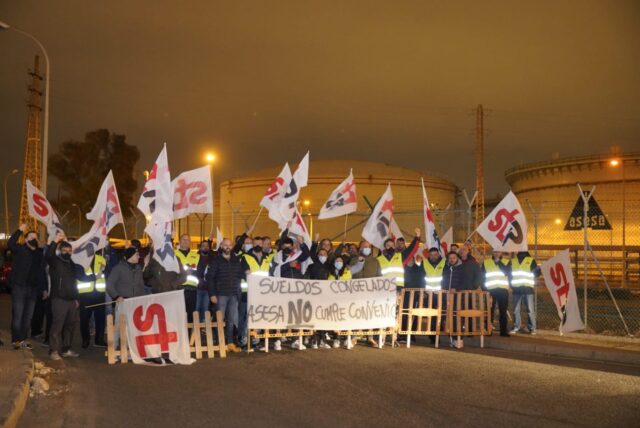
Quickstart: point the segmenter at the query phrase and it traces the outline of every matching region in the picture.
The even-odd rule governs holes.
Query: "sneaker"
[[[333,342],[333,348],[340,348],[340,340],[338,339],[334,339]]]
[[[58,352],[52,352],[49,357],[50,357],[51,360],[57,361],[62,360],[62,358]]]
[[[230,352],[234,353],[238,353],[242,352],[240,348],[236,345],[233,343],[231,343],[227,345],[227,351]]]
[[[532,330],[528,333],[531,335],[536,335],[536,331],[534,330]]]
[[[318,349],[319,347],[317,342],[315,341],[311,344],[311,348],[314,349]]]
[[[79,354],[71,350],[67,350],[66,352],[62,353],[62,355],[60,356],[67,358],[74,358],[79,357]]]
[[[274,343],[274,351],[281,351],[281,340],[276,340]]]
[[[102,348],[106,348],[107,346],[107,344],[103,341],[96,341],[94,344],[95,347]]]
[[[300,339],[296,339],[291,345],[291,348],[294,349],[305,350],[306,348],[306,346],[302,343],[301,343]]]
[[[458,349],[463,349],[464,347],[464,343],[462,339],[454,341],[455,343],[455,348]]]
[[[510,333],[511,334],[517,334],[519,331],[519,329],[515,328],[511,330]]]
[[[331,349],[331,346],[327,343],[323,341],[322,341],[319,346],[322,349]]]
[[[21,342],[20,347],[22,349],[31,350],[33,349],[32,345],[28,342],[25,341]]]

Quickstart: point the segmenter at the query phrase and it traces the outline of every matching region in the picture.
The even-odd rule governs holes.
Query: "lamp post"
[[[9,177],[18,173],[20,171],[17,169],[13,169],[10,173],[5,176],[4,181],[4,194],[5,216],[5,230],[8,235],[11,232],[9,228],[9,221],[8,198],[7,183]]]
[[[81,210],[79,206],[77,204],[73,203],[72,206],[77,208],[78,214],[78,237],[82,236],[81,235]]]
[[[622,275],[621,286],[625,288],[626,282],[627,269],[626,256],[626,180],[625,171],[624,158],[615,158],[610,160],[610,165],[615,168],[620,167],[622,178]]]
[[[50,62],[48,54],[44,46],[36,37],[29,33],[11,26],[3,21],[0,21],[0,31],[5,30],[12,30],[27,37],[37,44],[43,53],[45,60],[45,96],[44,119],[44,124],[42,146],[42,155],[41,190],[46,197],[47,193],[48,158],[49,111],[50,87]]]
[[[210,168],[211,180],[212,204],[212,208],[214,208],[215,200],[215,175],[213,165],[216,162],[217,158],[216,154],[212,152],[207,152],[205,155],[205,159]],[[212,212],[211,217],[211,221],[210,236],[213,237],[214,227],[214,216]]]

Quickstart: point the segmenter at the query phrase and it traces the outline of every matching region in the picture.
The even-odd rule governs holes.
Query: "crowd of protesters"
[[[191,323],[194,311],[203,322],[207,311],[220,311],[224,314],[226,345],[230,353],[256,349],[266,351],[266,346],[248,335],[247,278],[249,274],[302,279],[327,280],[343,280],[384,276],[394,279],[399,291],[403,287],[429,290],[487,290],[493,298],[492,314],[497,309],[500,336],[521,332],[521,306],[524,301],[527,311],[527,332],[535,334],[536,323],[533,302],[535,279],[541,274],[535,260],[526,252],[514,254],[495,252],[485,260],[477,261],[471,253],[470,244],[452,245],[447,255],[438,247],[426,248],[420,243],[420,228],[408,244],[403,238],[386,240],[381,251],[365,241],[337,245],[317,235],[309,247],[301,236],[291,237],[287,229],[274,241],[268,236],[256,236],[251,229],[232,240],[224,239],[215,246],[211,240],[205,240],[194,249],[189,234],[181,234],[175,253],[179,263],[179,272],[168,271],[151,256],[152,250],[134,239],[121,253],[109,246],[95,256],[89,268],[84,270],[71,259],[72,246],[61,232],[43,248],[39,244],[37,234],[22,225],[10,238],[8,245],[13,254],[13,268],[10,280],[12,299],[12,344],[15,349],[32,349],[28,337],[39,338],[54,360],[79,356],[72,348],[75,330],[80,327],[82,348],[106,346],[104,335],[106,314],[112,311],[110,303],[147,294],[184,289],[185,305]],[[332,332],[318,331],[312,336],[290,342],[292,349],[351,347]],[[514,321],[512,329],[508,329],[507,309],[510,290],[513,299]],[[279,351],[288,338],[271,341],[272,349]],[[452,345],[462,348],[462,340],[456,340]]]

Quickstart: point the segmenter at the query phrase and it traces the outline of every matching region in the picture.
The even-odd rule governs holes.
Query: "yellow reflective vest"
[[[524,286],[533,288],[535,285],[535,281],[533,272],[531,270],[531,266],[533,262],[533,257],[527,256],[520,263],[517,257],[512,258],[511,262],[512,264],[512,279],[511,283],[512,287],[520,287]]]
[[[338,279],[341,280],[350,280],[352,279],[352,275],[350,270],[349,269],[345,269]],[[335,271],[334,273],[330,273],[328,276],[328,280],[336,280]]]
[[[199,283],[199,280],[196,274],[196,272],[200,257],[198,252],[195,250],[190,250],[185,257],[181,250],[176,250],[175,253],[179,261],[183,266],[184,269],[187,273],[187,277],[186,281],[181,285],[184,286],[197,287]]]
[[[247,254],[243,254],[242,256],[247,263],[252,275],[266,276],[265,277],[269,275],[270,262],[267,257],[262,257],[261,261],[259,264],[256,258],[251,255]],[[245,294],[248,290],[248,283],[244,278],[241,282],[241,291]]]
[[[402,287],[404,286],[404,269],[402,261],[402,254],[399,252],[395,252],[391,259],[389,261],[383,254],[377,257],[381,268],[381,272],[384,277],[390,278],[394,278],[397,286]]]
[[[96,274],[96,281],[84,282],[78,282],[77,286],[79,294],[90,293],[95,290],[104,293],[106,288],[106,284],[103,272],[106,266],[106,260],[101,256],[96,254],[94,257],[93,264],[84,271],[88,275]]]
[[[488,258],[484,260],[485,278],[485,286],[488,290],[497,289],[509,289],[509,284],[508,277],[503,273],[493,259],[494,258]]]
[[[435,267],[434,267],[427,258],[423,262],[423,266],[426,274],[425,279],[425,289],[434,291],[441,290],[441,284],[443,277],[443,272],[446,262],[444,258],[442,258]]]

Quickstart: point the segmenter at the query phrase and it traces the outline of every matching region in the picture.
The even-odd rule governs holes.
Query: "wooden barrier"
[[[189,335],[189,343],[190,351],[196,359],[203,359],[203,353],[207,353],[207,358],[214,358],[217,351],[222,359],[226,357],[226,345],[224,333],[224,321],[222,312],[216,312],[216,322],[212,322],[210,311],[205,311],[205,323],[200,322],[199,312],[193,312],[193,323],[187,323]],[[126,315],[120,314],[118,325],[114,325],[114,319],[113,315],[109,314],[106,319],[107,343],[107,350],[105,354],[110,365],[119,362],[123,364],[128,364],[128,352],[126,328]],[[218,338],[217,346],[214,341],[214,329],[216,329]],[[116,346],[115,337],[116,330],[119,334],[118,346]],[[202,334],[203,329],[205,333],[204,345]]]
[[[411,347],[411,336],[435,336],[435,346],[439,348],[439,339],[441,335],[459,336],[481,336],[481,348],[484,344],[483,336],[491,334],[492,329],[490,313],[491,305],[491,297],[489,293],[480,290],[466,291],[428,291],[424,289],[411,289],[407,288],[402,290],[399,295],[397,317],[397,334],[407,335],[407,347]],[[407,295],[408,301],[407,306],[403,304]]]

